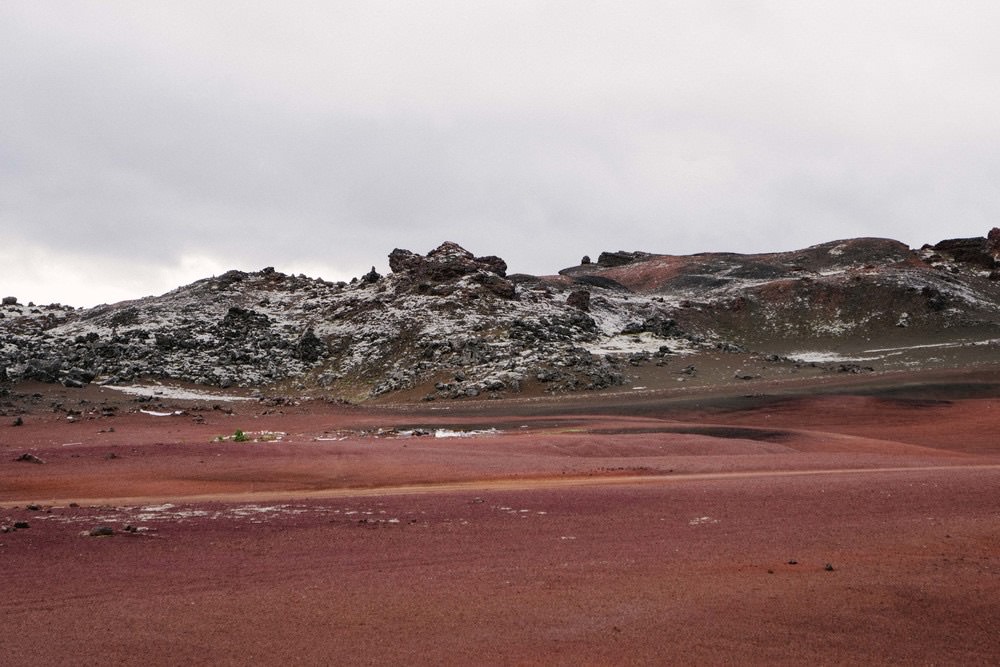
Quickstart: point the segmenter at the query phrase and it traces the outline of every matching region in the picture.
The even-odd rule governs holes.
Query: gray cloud
[[[951,236],[980,235],[1000,221],[1000,48],[996,40],[1000,11],[991,3],[575,3],[172,3],[41,2],[0,4],[0,259],[0,291],[84,304],[165,290],[207,271],[268,266],[345,278],[384,262],[393,246],[425,251],[447,238],[482,254],[500,254],[517,271],[550,272],[608,248],[670,252],[783,250],[848,236],[890,236],[915,245]]]

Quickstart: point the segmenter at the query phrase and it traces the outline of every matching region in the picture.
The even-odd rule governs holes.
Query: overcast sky
[[[1000,220],[1000,3],[954,1],[688,2],[473,2],[291,2],[0,1],[0,292],[27,300],[85,306],[154,294],[233,268],[255,270],[265,267],[337,280],[387,267],[386,255],[396,246],[423,253],[450,239],[478,254],[500,254],[515,272],[552,273],[604,249],[672,253],[787,250],[848,236],[888,236],[915,246],[951,237],[983,235]]]

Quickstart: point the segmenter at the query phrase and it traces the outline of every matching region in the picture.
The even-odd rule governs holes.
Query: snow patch
[[[789,353],[788,357],[794,361],[805,363],[837,363],[878,360],[884,358],[881,356],[846,356],[836,352],[828,351],[798,351]]]
[[[115,390],[129,395],[144,396],[177,400],[201,400],[224,401],[246,401],[255,399],[248,397],[244,397],[226,394],[217,394],[195,389],[187,389],[157,385],[126,385],[118,386],[105,384],[104,388]]]
[[[691,354],[695,352],[694,346],[688,340],[681,338],[675,338],[665,339],[648,332],[642,332],[637,334],[620,334],[606,337],[591,343],[584,343],[579,346],[592,354],[603,355],[623,355],[648,352],[650,353],[659,351],[661,347],[668,347],[671,354]]]
[[[434,438],[461,438],[496,435],[501,432],[492,427],[491,429],[480,430],[458,431],[447,429],[438,429],[434,431]]]
[[[866,352],[874,353],[885,352],[899,352],[916,349],[941,348],[948,348],[961,347],[967,345],[977,346],[992,345],[1000,342],[1000,339],[988,339],[979,341],[960,341],[930,344],[923,344],[908,346],[876,349],[866,350]]]
[[[689,520],[688,524],[692,526],[698,525],[711,524],[715,524],[719,523],[719,520],[706,516],[698,517]]]

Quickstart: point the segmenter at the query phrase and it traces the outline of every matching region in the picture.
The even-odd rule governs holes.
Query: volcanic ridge
[[[905,350],[977,345],[980,358],[1000,336],[1000,228],[984,237],[948,240],[914,249],[890,239],[862,238],[830,242],[795,251],[764,254],[706,253],[684,256],[635,252],[607,252],[550,276],[508,275],[505,261],[495,256],[478,257],[450,241],[423,255],[396,248],[389,256],[390,274],[369,273],[348,283],[289,275],[267,268],[257,272],[230,271],[156,296],[86,309],[58,305],[39,306],[6,296],[0,306],[0,382],[39,381],[77,387],[93,382],[118,386],[149,378],[213,386],[296,389],[358,401],[381,397],[432,400],[607,389],[659,374],[680,382],[694,378],[696,355],[739,355],[735,365],[752,369],[766,363],[793,372],[870,372],[906,362]],[[757,371],[737,369],[734,379],[751,380]]]

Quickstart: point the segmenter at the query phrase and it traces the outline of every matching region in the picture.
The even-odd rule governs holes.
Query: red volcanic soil
[[[286,402],[137,401],[107,389],[21,388],[0,422],[0,543],[2,664],[598,664],[996,664],[1000,659],[1000,387],[995,369],[842,380],[833,385],[775,383],[750,396],[728,390],[592,395],[558,399],[352,407],[317,401]],[[251,441],[217,440],[241,429]]]

